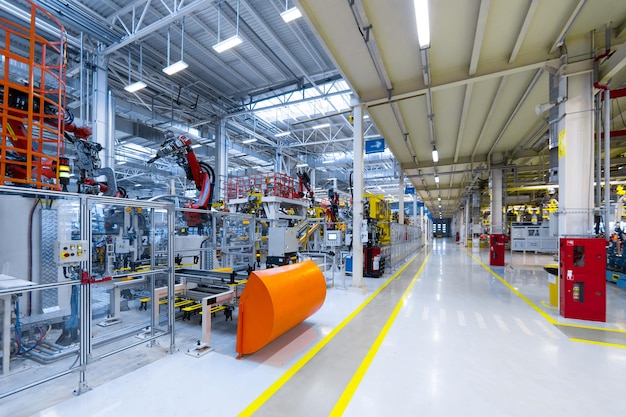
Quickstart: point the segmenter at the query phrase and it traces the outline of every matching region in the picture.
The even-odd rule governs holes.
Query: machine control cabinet
[[[567,238],[560,238],[559,247],[559,305],[560,315],[567,318],[606,322],[606,243],[604,239],[596,238]]]
[[[506,235],[502,234],[490,234],[490,266],[505,266],[505,249]]]

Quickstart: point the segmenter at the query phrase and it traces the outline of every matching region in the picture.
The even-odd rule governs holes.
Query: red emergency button
[[[63,252],[62,255],[63,258],[67,258],[70,257],[70,253],[68,252]]]

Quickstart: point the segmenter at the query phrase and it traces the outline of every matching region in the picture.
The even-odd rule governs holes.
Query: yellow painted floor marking
[[[478,263],[508,288],[521,299],[526,302],[529,306],[535,310],[551,324],[557,326],[571,327],[576,328],[610,332],[621,333],[626,333],[626,330],[584,325],[569,323],[563,323],[556,320],[531,301],[525,296],[494,271],[490,267],[483,263],[480,259],[468,252],[468,254]],[[583,339],[569,338],[573,341],[579,341]],[[597,344],[612,345],[601,342],[597,342]],[[621,346],[620,344],[615,346]]]
[[[351,314],[319,342],[280,377],[258,397],[241,412],[237,417],[243,417],[250,416],[255,412],[284,385],[308,362],[326,345],[360,312],[388,285],[402,273],[424,249],[422,249],[416,254],[401,268],[391,277],[376,291],[369,297]]]
[[[331,412],[329,416],[341,416],[347,407],[363,378],[393,323],[402,307],[405,303],[415,283],[421,274],[430,255],[430,252],[426,257],[396,306],[385,325],[354,375]]]

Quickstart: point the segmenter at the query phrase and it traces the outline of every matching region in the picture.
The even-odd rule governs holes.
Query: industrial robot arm
[[[184,169],[188,180],[194,181],[196,187],[199,192],[199,196],[196,202],[187,205],[188,208],[199,209],[209,209],[211,208],[215,177],[213,169],[207,164],[198,160],[191,146],[192,140],[182,135],[176,135],[170,132],[166,134],[165,139],[156,155],[147,162],[152,163],[161,158],[171,156],[175,158],[178,165]]]

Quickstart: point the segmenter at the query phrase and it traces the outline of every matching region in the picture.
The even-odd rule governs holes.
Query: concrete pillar
[[[399,183],[399,210],[398,223],[400,224],[404,224],[404,178],[405,178],[403,173],[400,174]]]
[[[501,168],[491,169],[490,176],[491,204],[490,208],[491,216],[491,234],[499,234],[503,233],[503,218],[502,213],[503,189],[502,185],[503,181],[503,173]]]
[[[228,175],[228,157],[227,144],[228,140],[226,134],[226,123],[225,119],[218,119],[216,123],[216,131],[215,135],[216,145],[216,164],[215,171],[216,177],[216,182],[214,194],[215,196],[214,201],[219,200],[223,200],[226,204],[226,182]]]
[[[353,98],[354,135],[353,148],[353,222],[352,226],[353,230],[353,272],[352,287],[363,287],[363,267],[364,263],[361,234],[361,223],[363,219],[363,210],[364,150],[363,123],[363,105]]]
[[[466,198],[465,209],[465,224],[464,235],[463,237],[465,246],[471,241],[470,218],[470,212],[471,196],[467,194]]]
[[[593,125],[594,120],[592,88],[592,77],[591,73],[569,76],[565,83],[560,83],[561,89],[566,88],[566,94],[560,95],[568,99],[559,105],[559,120],[556,124],[557,128],[556,132],[558,140],[559,225],[559,236],[565,236],[570,235],[591,236],[593,225]]]

